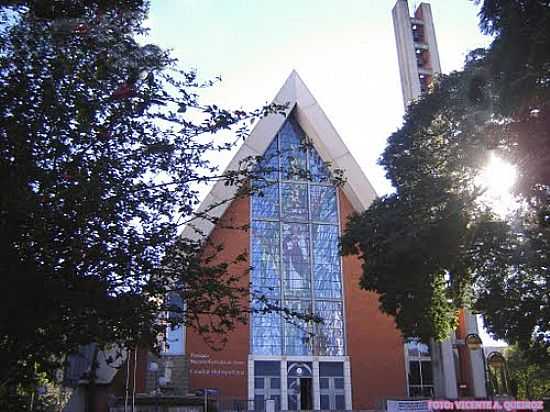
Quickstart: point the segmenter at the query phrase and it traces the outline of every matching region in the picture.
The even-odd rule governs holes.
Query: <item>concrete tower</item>
[[[434,76],[441,72],[440,62],[430,4],[421,3],[411,18],[407,0],[398,0],[392,11],[398,56],[403,98],[405,108],[422,93],[427,90]]]

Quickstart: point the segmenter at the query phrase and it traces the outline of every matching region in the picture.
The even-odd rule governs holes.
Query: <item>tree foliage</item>
[[[547,398],[550,393],[550,364],[546,363],[533,362],[530,356],[520,349],[516,347],[512,347],[506,351],[507,365],[511,380],[511,384],[514,394],[517,399],[540,399]]]
[[[244,159],[238,170],[221,174],[208,153],[229,150],[246,134],[248,124],[256,118],[284,109],[280,106],[268,106],[252,112],[233,111],[200,102],[199,90],[213,83],[200,81],[195,71],[182,69],[167,51],[136,40],[144,34],[143,21],[147,13],[147,2],[136,0],[28,1],[1,1],[0,56],[0,185],[0,247],[3,253],[0,268],[5,292],[0,302],[0,393],[13,395],[25,385],[33,385],[40,373],[52,374],[67,355],[86,343],[154,346],[162,327],[158,315],[171,308],[164,305],[163,295],[170,290],[180,293],[188,303],[180,321],[207,333],[226,333],[249,310],[242,305],[245,290],[237,284],[242,273],[232,268],[243,259],[236,255],[233,261],[215,265],[212,258],[223,245],[210,245],[211,254],[202,254],[205,244],[178,236],[181,226],[194,218],[199,184],[220,180],[236,187],[236,197],[245,195],[256,158]],[[217,136],[219,130],[232,130],[230,138]],[[202,325],[197,313],[208,316],[208,323]],[[208,218],[208,210],[200,217]]]
[[[361,287],[379,293],[381,310],[394,316],[404,336],[444,339],[456,325],[458,309],[466,307],[483,314],[490,332],[540,358],[550,358],[550,263],[548,253],[550,242],[549,213],[550,165],[550,7],[547,1],[515,1],[485,0],[480,13],[482,30],[495,36],[490,48],[470,52],[463,70],[439,77],[430,92],[409,106],[402,127],[391,135],[380,161],[396,191],[375,201],[367,211],[351,218],[343,239],[344,252],[361,254],[364,258]],[[519,177],[514,190],[519,199],[516,210],[503,219],[484,200],[486,189],[477,177],[494,154],[516,165]]]

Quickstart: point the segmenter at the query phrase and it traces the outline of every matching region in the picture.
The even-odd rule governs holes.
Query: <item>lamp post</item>
[[[484,349],[482,340],[478,334],[474,333],[470,333],[465,337],[464,342],[470,351],[476,351],[481,349],[482,353],[483,366],[484,374],[485,387],[486,391],[486,397],[489,397],[489,391],[491,394],[490,399],[493,400],[493,394],[491,389],[491,385],[489,383],[487,371],[487,367]]]

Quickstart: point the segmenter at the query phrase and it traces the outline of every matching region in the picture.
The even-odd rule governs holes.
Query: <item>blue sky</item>
[[[402,124],[403,107],[391,11],[395,0],[152,0],[148,25],[151,29],[150,41],[171,50],[183,66],[196,69],[202,78],[206,79],[221,75],[223,82],[203,93],[204,98],[219,105],[237,108],[253,109],[270,102],[293,69],[297,70],[380,195],[392,190],[376,160],[384,149],[387,137]],[[479,7],[469,0],[431,0],[431,4],[443,73],[460,69],[468,51],[489,45],[491,39],[479,33],[477,14]],[[230,160],[230,153],[216,159],[222,166]],[[485,343],[494,344],[487,335],[481,334]],[[411,9],[421,2],[408,1]]]

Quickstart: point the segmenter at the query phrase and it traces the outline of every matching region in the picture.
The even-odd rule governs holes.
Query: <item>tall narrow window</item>
[[[261,168],[264,177],[252,183],[259,191],[252,196],[251,248],[252,288],[255,299],[254,305],[261,312],[252,314],[252,353],[264,355],[313,355],[332,356],[344,354],[344,330],[341,271],[339,248],[339,222],[336,187],[332,184],[328,168],[314,148],[309,144],[304,132],[291,115],[285,122],[265,153]],[[281,315],[268,311],[270,303],[304,314],[316,314],[324,320],[320,325],[298,319],[290,322],[282,320]]]
[[[409,339],[406,344],[408,362],[407,366],[408,388],[409,396],[413,398],[432,398],[434,389],[432,362],[431,354],[429,345],[423,343],[415,339]]]
[[[184,330],[182,325],[174,326],[170,324],[175,322],[182,323],[184,306],[181,296],[175,292],[171,292],[166,295],[166,303],[169,309],[173,309],[166,312],[166,317],[167,321],[165,341],[162,352],[163,355],[180,355],[184,354]]]

